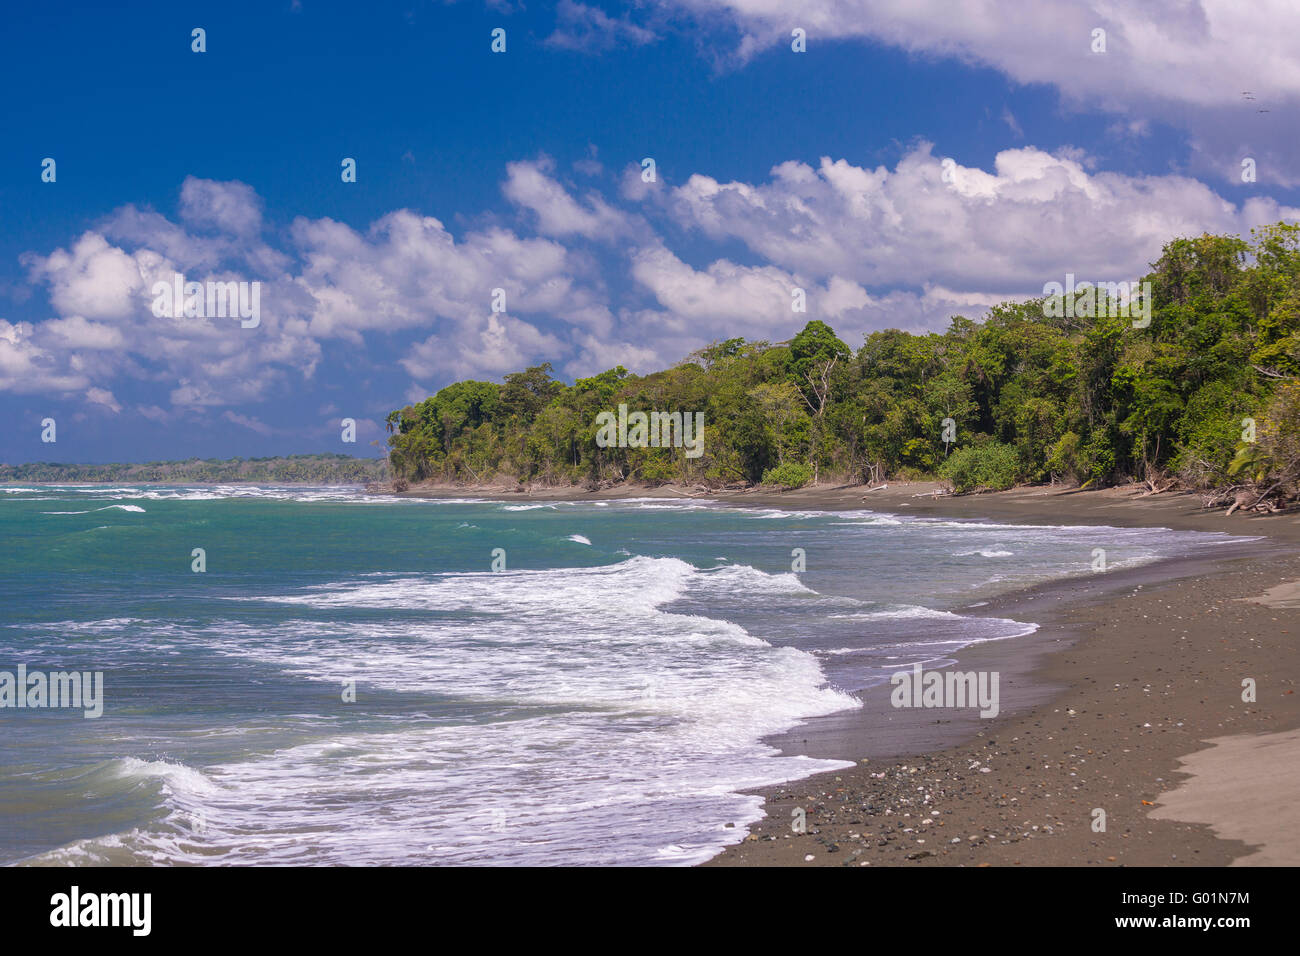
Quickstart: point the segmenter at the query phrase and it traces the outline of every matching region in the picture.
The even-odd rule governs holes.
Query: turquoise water
[[[1096,547],[1115,568],[1216,545],[1226,536],[1144,530],[1044,527],[917,519],[867,512],[797,512],[667,500],[533,504],[385,499],[345,488],[31,487],[0,489],[0,671],[102,671],[104,715],[94,720],[71,708],[0,709],[0,863],[107,864],[422,864],[426,863],[679,864],[704,860],[760,816],[760,800],[736,791],[840,766],[837,762],[778,756],[761,739],[810,717],[861,705],[851,693],[912,665],[940,666],[964,645],[1033,632],[1033,622],[972,617],[961,611],[1006,590],[1065,574],[1089,574]],[[206,572],[191,570],[195,548],[205,551]],[[792,571],[793,549],[802,549],[807,570]]]

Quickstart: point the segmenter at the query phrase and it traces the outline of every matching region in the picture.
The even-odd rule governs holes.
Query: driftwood
[[[1235,485],[1212,491],[1203,496],[1203,504],[1204,508],[1227,507],[1225,516],[1229,516],[1239,511],[1243,513],[1251,512],[1275,514],[1283,510],[1284,501],[1274,496],[1276,485],[1262,491],[1250,486]]]
[[[1163,479],[1163,483],[1161,483],[1162,479],[1158,477],[1154,478],[1145,478],[1143,484],[1147,485],[1148,490],[1137,496],[1140,498],[1160,494],[1173,489],[1178,485],[1178,480],[1174,478]]]

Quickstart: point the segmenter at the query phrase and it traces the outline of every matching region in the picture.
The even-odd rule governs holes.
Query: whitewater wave
[[[402,614],[400,627],[387,618],[291,619],[270,624],[227,618],[184,628],[186,648],[272,666],[284,674],[319,682],[353,681],[375,724],[368,733],[342,733],[198,769],[169,762],[125,758],[112,763],[111,775],[149,789],[161,820],[61,848],[29,861],[50,864],[169,863],[301,863],[539,862],[688,864],[707,859],[762,813],[761,801],[738,791],[847,766],[846,762],[776,756],[761,740],[810,717],[861,706],[856,697],[828,685],[816,656],[792,647],[775,647],[731,621],[665,611],[664,606],[697,588],[807,590],[789,575],[768,575],[747,566],[706,572],[678,559],[639,557],[601,568],[353,579],[262,599],[307,607],[388,609]],[[479,701],[494,707],[534,707],[534,716],[482,724],[436,726],[398,714],[383,718],[382,695],[393,691],[439,700]],[[150,623],[120,617],[110,629],[139,648],[157,648],[161,631]],[[682,819],[717,822],[683,834]],[[627,808],[637,807],[637,826],[628,827]],[[205,822],[200,834],[189,823],[197,812]]]
[[[142,507],[133,505],[122,505],[116,504],[99,508],[86,510],[70,511],[51,511],[41,512],[41,514],[50,515],[76,515],[94,513],[107,510],[118,509],[128,512],[139,513],[145,513],[146,509]]]
[[[410,506],[483,504],[489,499],[477,498],[395,498],[388,495],[366,493],[361,486],[345,485],[311,486],[299,485],[241,484],[219,484],[215,485],[184,485],[91,487],[54,485],[35,488],[6,488],[6,492],[38,492],[48,494],[93,496],[107,500],[129,500],[192,502],[244,499],[289,501],[304,503],[329,502]],[[57,496],[19,500],[61,500]]]

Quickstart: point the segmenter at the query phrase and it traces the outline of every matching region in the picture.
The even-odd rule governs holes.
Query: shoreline
[[[891,709],[888,684],[863,691],[864,708],[810,719],[764,741],[782,753],[852,760],[855,767],[745,791],[764,797],[764,819],[734,831],[740,838],[702,866],[933,865],[1108,865],[1115,866],[1300,864],[1300,810],[1291,802],[1293,776],[1269,772],[1274,764],[1300,764],[1299,650],[1293,636],[1300,628],[1300,517],[1295,513],[1227,516],[1189,492],[1148,496],[1135,487],[1080,491],[1038,486],[982,495],[946,496],[931,481],[866,487],[823,487],[786,492],[688,492],[675,488],[627,488],[575,493],[576,489],[414,489],[406,497],[487,497],[508,500],[610,500],[645,497],[700,498],[728,505],[801,510],[866,510],[936,519],[982,519],[1018,524],[1160,528],[1220,533],[1257,540],[1215,545],[1214,550],[1109,572],[1059,579],[1007,593],[961,613],[994,614],[1039,625],[1032,635],[966,646],[950,669],[1001,671],[1003,707],[998,717],[983,721],[971,711]],[[1257,680],[1257,703],[1242,702],[1241,680]],[[791,832],[794,808],[804,809],[806,833]],[[1105,813],[1106,830],[1096,831],[1097,809]]]
[[[739,841],[702,865],[1203,865],[1300,863],[1293,834],[1300,819],[1283,779],[1273,783],[1259,752],[1274,762],[1296,759],[1300,749],[1300,713],[1294,689],[1300,657],[1288,631],[1300,631],[1295,583],[1300,576],[1300,523],[1294,515],[1242,519],[1204,510],[1192,495],[1139,498],[1132,489],[1073,492],[1032,489],[957,498],[911,499],[911,485],[851,506],[929,517],[984,518],[1022,524],[1091,524],[1221,532],[1260,539],[1214,546],[1219,550],[1104,573],[1060,579],[1009,593],[963,613],[994,614],[1039,625],[1032,635],[967,646],[949,670],[1000,670],[1004,704],[998,717],[983,721],[971,711],[891,709],[888,684],[865,690],[862,709],[812,719],[766,741],[781,751],[853,760],[856,767],[748,791],[764,796],[766,815]],[[1251,780],[1252,802],[1224,798],[1226,768]],[[1258,703],[1242,703],[1240,681],[1247,676],[1258,680]],[[790,815],[803,807],[808,832],[792,833]],[[1106,812],[1106,832],[1093,830],[1095,808]],[[1220,759],[1197,758],[1212,745],[1226,754]]]
[[[1085,635],[1065,620],[1071,610],[1123,597],[1127,591],[1220,572],[1226,564],[1260,559],[1273,550],[1261,541],[1222,544],[1221,554],[1171,557],[1107,573],[1054,579],[1001,594],[983,603],[953,609],[965,616],[1007,618],[1035,626],[1034,632],[1003,639],[975,642],[952,653],[957,662],[943,670],[997,670],[1001,676],[1000,717],[1017,716],[1054,700],[1067,686],[1044,678],[1042,672],[1050,657],[1074,647]],[[854,693],[864,704],[863,708],[808,718],[789,731],[764,738],[784,755],[804,754],[810,757],[858,761],[863,758],[894,758],[928,752],[968,741],[991,724],[970,710],[946,710],[894,709],[889,703],[890,685],[882,684]]]
[[[810,719],[763,741],[777,752],[849,760],[848,768],[744,791],[763,797],[763,819],[723,830],[732,843],[702,865],[1300,865],[1300,810],[1291,803],[1296,775],[1276,768],[1300,766],[1300,646],[1300,510],[1274,515],[1233,515],[1202,508],[1200,496],[1181,492],[1148,497],[1135,487],[1081,491],[1039,486],[983,495],[945,496],[932,481],[879,486],[818,487],[788,492],[702,492],[639,486],[584,493],[580,489],[420,488],[383,497],[468,498],[501,502],[695,498],[727,506],[821,511],[860,510],[930,519],[983,519],[1014,525],[1135,527],[1221,533],[1250,540],[1212,545],[1200,553],[1056,579],[952,610],[1034,623],[1033,634],[967,645],[945,670],[997,671],[1001,677],[1001,711],[986,721],[971,710],[893,709],[887,683],[859,693],[865,707]],[[797,806],[806,814],[807,832],[795,834],[789,824]],[[1257,682],[1257,701],[1244,702],[1240,685],[1247,677]],[[1093,829],[1095,810],[1106,812],[1107,830]]]

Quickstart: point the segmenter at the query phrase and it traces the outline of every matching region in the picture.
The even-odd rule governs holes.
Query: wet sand
[[[1035,523],[1162,527],[1261,536],[1262,541],[1210,548],[1202,555],[1060,582],[1005,597],[983,610],[1040,624],[1036,634],[959,651],[953,670],[1001,670],[1003,708],[993,720],[947,711],[890,708],[887,686],[866,692],[863,710],[810,722],[771,742],[785,750],[854,759],[857,767],[763,790],[768,815],[739,843],[704,865],[1156,865],[1300,864],[1300,811],[1294,803],[1297,735],[1280,733],[1300,728],[1300,705],[1294,690],[1300,671],[1300,616],[1293,607],[1300,590],[1300,521],[1293,515],[1236,519],[1203,510],[1196,496],[1146,497],[1131,489],[1066,494],[1040,489],[958,498],[914,498],[916,485],[869,493],[871,506],[883,511]],[[1245,678],[1256,681],[1256,702],[1242,701]],[[796,808],[802,809],[806,833],[793,832]]]
[[[1125,570],[1085,575],[1005,596],[976,611],[1039,624],[1034,635],[966,648],[950,670],[997,670],[1001,676],[1001,713],[985,720],[973,710],[892,708],[887,685],[865,692],[863,709],[811,720],[768,742],[785,752],[853,760],[856,767],[761,790],[768,815],[707,865],[1025,865],[1157,865],[1300,864],[1300,807],[1294,801],[1300,705],[1295,689],[1300,667],[1300,515],[1234,516],[1203,508],[1199,495],[1143,496],[1138,488],[1081,491],[1039,487],[988,495],[944,497],[934,483],[893,483],[881,489],[820,487],[783,493],[708,493],[693,489],[623,487],[593,494],[568,489],[418,489],[415,495],[577,500],[640,497],[703,497],[734,504],[800,509],[868,509],[903,515],[979,518],[1015,523],[1159,527],[1259,537],[1259,541],[1208,546],[1202,554]],[[1243,679],[1255,681],[1256,700],[1243,701]],[[803,817],[806,832],[795,832],[796,814]]]

